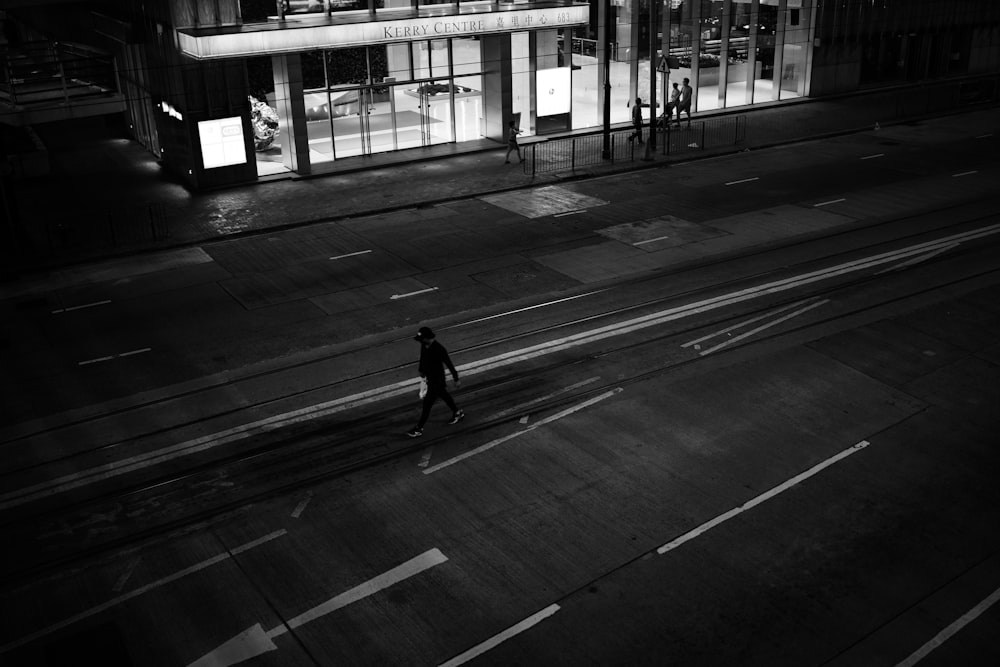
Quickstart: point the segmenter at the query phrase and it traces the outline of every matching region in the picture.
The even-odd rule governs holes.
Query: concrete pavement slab
[[[720,236],[727,232],[702,224],[697,224],[669,215],[658,217],[596,230],[600,235],[649,251],[690,243]]]

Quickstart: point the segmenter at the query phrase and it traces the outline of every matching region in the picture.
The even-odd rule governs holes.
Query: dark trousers
[[[425,397],[423,399],[421,415],[417,427],[418,431],[423,428],[429,416],[432,406],[438,397],[442,398],[447,406],[451,409],[453,413],[457,411],[457,406],[447,390],[444,384],[438,385],[429,383]]]
[[[643,126],[640,124],[636,125],[633,125],[634,129],[633,133],[629,137],[630,142],[634,138],[638,138],[639,143],[643,143]]]

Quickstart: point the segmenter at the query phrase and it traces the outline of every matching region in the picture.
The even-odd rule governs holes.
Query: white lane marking
[[[878,154],[874,154],[861,157],[860,160],[866,160],[878,158],[884,156],[884,153],[880,153]]]
[[[753,177],[749,178],[743,179],[727,182],[725,184],[726,186],[744,183],[759,180],[759,177]]]
[[[952,177],[961,177],[978,173],[978,170],[969,170],[971,171],[967,171],[953,174]]]
[[[729,345],[754,335],[766,329],[777,325],[806,312],[829,302],[828,298],[823,300],[813,303],[767,323],[734,337],[730,338],[723,342],[699,352],[701,356],[709,354]]]
[[[94,302],[81,305],[53,310],[50,312],[53,314],[65,313],[92,307],[109,304],[113,301],[109,300],[101,300],[103,301]]]
[[[728,511],[704,523],[658,548],[657,553],[661,555],[671,551],[729,519],[760,504],[845,458],[870,445],[865,439],[847,449],[842,451],[750,500],[744,504]]]
[[[515,413],[521,412],[533,406],[546,401],[559,395],[585,386],[593,383],[599,380],[601,376],[595,376],[559,389],[549,394],[543,396],[511,407],[500,411],[489,416],[485,421],[493,421]]]
[[[839,276],[894,262],[958,242],[973,240],[1000,232],[1000,223],[810,272],[701,300],[560,338],[458,366],[459,372],[465,376],[476,374],[583,345],[757,298],[786,291]],[[140,469],[314,418],[326,416],[379,401],[408,394],[417,387],[419,380],[414,378],[262,419],[119,461],[104,464],[8,492],[0,495],[0,510]]]
[[[494,319],[549,306],[598,294],[607,291],[611,288],[606,288],[568,297],[562,298],[547,302],[517,309],[464,322],[444,328],[447,329],[457,328]]]
[[[911,667],[926,657],[929,653],[942,644],[1000,600],[1000,587],[969,611],[944,629],[920,648],[897,665],[897,667]]]
[[[566,216],[578,214],[586,212],[586,209],[578,209],[580,210],[575,210],[567,212],[556,214],[552,217],[557,217],[555,218]]]
[[[694,346],[696,350],[699,349],[698,344],[715,337],[743,327],[758,321],[771,317],[780,313],[800,306],[811,300],[806,299],[800,301],[785,305],[763,314],[733,325],[682,344],[682,348]]]
[[[653,242],[665,240],[670,238],[670,236],[666,235],[663,236],[636,242],[633,243],[634,246],[637,246],[649,243],[653,243]]]
[[[301,501],[298,504],[293,511],[290,516],[293,518],[299,518],[307,505],[308,505],[312,498],[313,494],[312,492],[308,492],[306,497]]]
[[[393,300],[405,298],[434,291],[439,290],[438,286],[424,289],[402,294],[394,294],[389,298]]]
[[[429,450],[424,452],[419,463],[418,462],[418,467],[427,467],[432,456],[432,452]]]
[[[829,205],[846,201],[846,198],[837,198],[839,199],[831,200],[814,204],[814,207],[820,207]]]
[[[225,642],[192,663],[187,667],[223,667],[240,663],[278,648],[273,639],[309,622],[360,600],[448,560],[438,549],[434,548],[327,601],[266,632],[259,622]]]
[[[529,415],[525,415],[519,419],[519,423],[523,425],[527,424],[530,420],[530,416]]]
[[[430,474],[463,460],[491,449],[502,443],[513,439],[563,417],[578,411],[616,394],[622,391],[620,387],[599,395],[545,418],[526,428],[494,440],[447,460],[423,470],[423,474]]]
[[[523,620],[491,638],[453,658],[443,663],[438,667],[456,667],[469,661],[490,650],[508,639],[528,629],[559,611],[560,607],[558,604],[553,604]]]
[[[979,135],[975,137],[975,138],[979,139],[992,137],[993,135],[993,133],[986,133],[988,134]]]
[[[106,356],[78,362],[78,366],[81,366],[111,360],[115,358],[113,354],[112,356]]]
[[[141,557],[137,557],[130,562],[126,567],[126,568],[113,587],[114,592],[120,592],[124,587],[126,582],[131,576],[141,560]]]
[[[189,575],[231,558],[234,556],[271,541],[286,534],[287,530],[281,529],[257,539],[239,546],[226,553],[222,553],[201,562],[115,598],[9,643],[0,647],[0,654],[24,645],[90,617],[103,612],[120,604]]]
[[[957,247],[960,245],[956,243],[938,249],[928,253],[911,258],[901,263],[881,270],[874,274],[879,275],[889,272],[897,270],[920,263]]]
[[[364,250],[330,257],[329,260],[337,260],[345,258],[357,256],[374,252],[370,250]]]
[[[123,358],[151,351],[149,347],[121,353],[78,362],[78,366],[81,366],[112,360],[116,358]]]

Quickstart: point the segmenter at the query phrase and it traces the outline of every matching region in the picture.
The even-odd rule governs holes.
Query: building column
[[[271,56],[275,91],[275,106],[279,116],[280,137],[282,163],[290,170],[300,174],[307,174],[311,172],[301,66],[301,57],[297,54]]]
[[[480,41],[482,51],[483,73],[483,135],[491,139],[506,141],[508,123],[512,118],[511,38],[510,32],[492,35],[482,35]],[[529,122],[525,117],[521,123]]]

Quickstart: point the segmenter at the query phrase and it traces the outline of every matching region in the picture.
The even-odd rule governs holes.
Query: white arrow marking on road
[[[239,663],[278,648],[273,639],[307,623],[362,599],[448,560],[439,549],[434,548],[323,603],[267,631],[258,623],[232,638],[190,664],[189,667],[223,667]]]
[[[829,300],[826,299],[810,304],[770,322],[767,323],[727,340],[712,347],[698,352],[702,356],[707,355],[731,344],[737,342],[790,319],[829,302]]]
[[[4,653],[103,612],[155,589],[178,580],[188,575],[202,570],[231,558],[286,534],[287,530],[281,529],[265,536],[234,548],[228,552],[219,554],[173,574],[103,603],[0,647],[0,654]]]
[[[860,259],[770,282],[656,312],[457,366],[463,376],[476,374],[669,322],[723,307],[786,291],[846,274],[870,269],[927,253],[953,244],[985,237],[1000,232],[1000,223]],[[0,511],[5,509],[137,470],[294,424],[410,393],[417,387],[419,379],[414,378],[292,411],[276,415],[115,462],[100,465],[0,495]]]
[[[920,263],[957,247],[959,244],[955,243],[937,249],[933,251],[907,260],[899,264],[878,271],[875,275],[879,275],[897,270]]]

